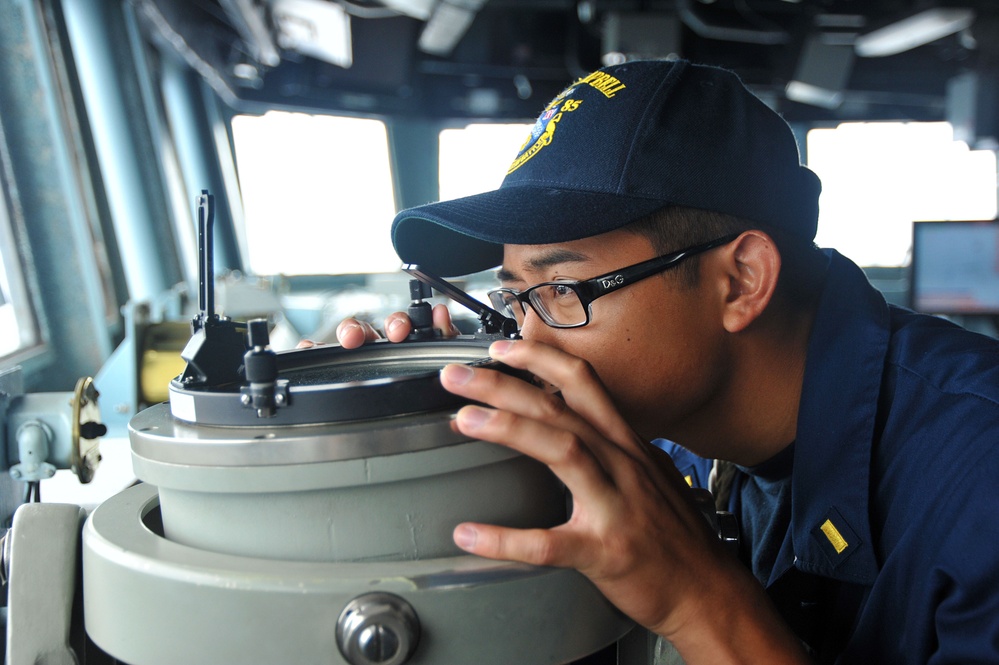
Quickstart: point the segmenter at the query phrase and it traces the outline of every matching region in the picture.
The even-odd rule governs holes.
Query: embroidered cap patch
[[[555,132],[559,122],[565,114],[575,111],[582,105],[583,100],[571,98],[580,86],[588,86],[600,92],[605,98],[610,99],[626,87],[619,79],[606,73],[597,71],[575,82],[550,102],[532,128],[530,136],[521,147],[516,158],[510,166],[507,172],[509,174],[515,171],[555,140]]]

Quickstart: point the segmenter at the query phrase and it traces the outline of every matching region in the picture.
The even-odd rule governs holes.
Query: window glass
[[[399,262],[389,241],[389,227],[395,213],[386,129],[383,122],[376,120],[272,111],[260,116],[236,116],[232,126],[244,211],[249,270],[258,275],[289,274],[337,274],[398,271]]]
[[[997,170],[995,153],[983,150],[970,150],[966,143],[955,141],[950,123],[845,123],[833,129],[813,129],[807,136],[808,166],[820,176],[823,186],[816,243],[821,247],[833,247],[862,266],[899,266],[908,264],[911,248],[912,222],[916,220],[970,220],[993,219],[997,211]]]
[[[394,211],[385,127],[376,120],[268,111],[264,116],[237,116],[233,128],[245,212],[249,267],[257,274],[311,274],[396,271],[399,263],[386,238]],[[910,250],[912,220],[931,219],[993,219],[996,215],[996,156],[990,151],[977,151],[954,139],[949,123],[844,123],[834,129],[812,129],[807,138],[808,163],[823,181],[817,244],[835,248],[864,266],[906,265]],[[527,124],[471,124],[464,128],[443,130],[440,135],[440,199],[445,200],[491,190],[499,185],[531,125]]]
[[[6,213],[6,204],[0,189],[0,357],[7,356],[35,345],[38,341],[34,316],[25,286],[20,261],[17,254],[9,219]]]
[[[530,134],[531,124],[471,124],[459,129],[448,129],[441,132],[439,139],[439,184],[441,201],[494,190],[499,187],[519,149]],[[495,273],[492,269],[464,277],[460,286],[475,299],[483,303],[489,303],[487,291],[497,286]]]
[[[439,141],[440,151],[439,184],[441,200],[453,199],[496,189],[502,181],[519,148],[529,135],[531,124],[472,124],[460,129],[448,129],[441,132]]]

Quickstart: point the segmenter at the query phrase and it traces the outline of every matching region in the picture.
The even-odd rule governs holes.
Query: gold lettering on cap
[[[626,87],[619,79],[603,72],[596,71],[576,82],[589,85],[603,94],[606,98],[611,98],[618,92]]]

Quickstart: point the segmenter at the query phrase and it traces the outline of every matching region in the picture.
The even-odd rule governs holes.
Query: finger
[[[584,442],[597,440],[601,437],[592,426],[569,410],[561,398],[524,381],[497,371],[460,365],[447,365],[441,372],[441,384],[451,392],[496,408],[467,407],[457,411],[454,422],[455,428],[465,435],[501,444],[528,455],[550,466],[561,463],[568,469],[573,456],[582,457],[583,452],[594,460],[588,464],[603,474],[603,468],[612,468],[608,454],[613,454],[614,446],[589,446]],[[571,477],[569,471],[552,468],[571,489],[579,490],[577,483],[584,482],[584,477]],[[586,468],[585,473],[594,473],[593,469]]]
[[[662,491],[667,487],[686,489],[686,483],[668,455],[638,437],[619,414],[603,390],[588,391],[589,399],[604,401],[598,408],[588,403],[573,409],[569,400],[542,390],[517,378],[484,368],[472,368],[465,365],[448,365],[441,372],[441,384],[451,392],[525,419],[547,423],[555,434],[531,433],[527,441],[545,441],[542,436],[558,436],[560,429],[571,433],[586,443],[591,454],[607,472],[616,476],[626,472],[629,479],[617,478],[618,482],[634,482],[633,471],[627,472],[623,469],[633,469],[632,461],[641,467],[654,465],[661,472],[653,475],[653,481]],[[464,434],[507,445],[544,462],[549,463],[535,448],[528,448],[516,439],[519,434],[492,429],[488,432],[471,429],[478,423],[462,419],[478,415],[470,410],[464,415],[460,410],[454,423]],[[578,404],[583,401],[577,394],[563,389],[562,397],[568,397]],[[561,354],[564,358],[575,360],[572,356]],[[567,475],[562,481],[570,484]],[[617,426],[608,425],[617,420]],[[570,382],[576,390],[580,387]]]
[[[598,460],[593,451],[584,438],[567,429],[505,411],[470,405],[458,410],[454,420],[454,425],[460,433],[473,438],[500,444],[529,456],[548,466],[574,495],[596,496],[611,490],[612,482],[604,468],[608,468],[605,460]]]
[[[346,348],[357,348],[368,342],[376,340],[380,337],[376,330],[368,323],[352,318],[346,318],[337,327],[336,332],[336,336],[339,343]]]
[[[454,325],[449,310],[446,305],[438,304],[433,307],[432,313],[433,321],[433,327],[441,332],[442,336],[446,338],[457,336],[460,332]]]
[[[571,410],[560,396],[521,379],[504,373],[484,368],[474,368],[467,365],[455,364],[445,366],[441,372],[441,383],[448,391],[474,401],[485,403],[497,409],[514,413],[526,418],[543,421],[572,432],[583,438],[589,438],[596,433],[595,429]]]
[[[515,529],[475,523],[461,523],[453,530],[453,540],[458,547],[467,552],[487,558],[521,562],[541,566],[576,567],[581,564],[575,560],[579,554],[587,551],[582,547],[574,546],[574,539],[571,531],[557,527],[553,529]]]
[[[513,367],[526,370],[557,388],[570,409],[578,413],[605,437],[626,446],[632,453],[644,453],[644,446],[631,427],[624,419],[591,365],[582,359],[547,345],[527,340],[501,340],[490,345],[490,354],[493,358]]]
[[[401,312],[397,312],[388,316],[385,321],[385,326],[386,336],[390,341],[395,342],[405,341],[412,330],[412,322],[407,314]]]

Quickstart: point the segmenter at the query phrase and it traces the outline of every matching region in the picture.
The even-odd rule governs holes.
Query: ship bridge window
[[[996,218],[997,209],[997,168],[995,152],[985,150],[971,150],[965,142],[955,140],[953,128],[948,122],[935,123],[844,123],[833,129],[812,129],[807,136],[808,165],[823,181],[816,243],[821,247],[833,247],[862,266],[903,266],[909,264],[913,220],[979,220]]]
[[[439,181],[440,199],[445,200],[468,196],[496,189],[502,182],[519,149],[530,134],[531,124],[495,124],[473,123],[460,128],[446,129],[439,134]],[[488,291],[496,286],[495,270],[487,270],[477,274],[465,277],[461,286],[474,298],[482,302],[489,302]]]
[[[380,120],[270,111],[262,116],[237,116],[232,123],[246,223],[246,243],[250,270],[257,274],[334,274],[396,271],[399,263],[388,239],[394,209],[386,130]],[[835,248],[863,266],[902,266],[908,264],[913,220],[991,219],[997,216],[996,157],[992,151],[970,149],[955,138],[949,123],[844,123],[835,128],[812,129],[807,136],[808,163],[823,181],[817,245]],[[528,124],[472,124],[459,129],[446,129],[440,133],[439,186],[442,201],[497,188],[529,130]]]
[[[272,111],[261,116],[237,115],[231,123],[243,203],[248,266],[255,275],[340,274],[398,271],[399,261],[391,246],[389,227],[395,214],[386,129],[380,120]],[[497,188],[529,131],[531,124],[472,124],[458,129],[446,129],[440,133],[439,187],[441,201]]]
[[[8,356],[36,345],[38,341],[37,330],[20,263],[2,190],[0,190],[0,357]]]
[[[863,266],[907,266],[911,249],[913,220],[977,220],[997,217],[997,168],[995,152],[987,150],[971,150],[965,142],[956,140],[950,123],[870,123],[844,123],[834,128],[814,129],[807,134],[808,165],[823,179],[817,245],[835,248]],[[440,198],[444,200],[488,191],[499,186],[511,161],[530,131],[530,124],[471,124],[463,128],[443,130],[440,135]]]
[[[244,209],[247,262],[250,271],[259,275],[343,274],[398,271],[399,261],[389,240],[389,228],[395,212],[386,128],[380,120],[271,111],[261,116],[238,115],[231,122]]]
[[[502,181],[519,148],[529,136],[531,124],[471,124],[462,128],[442,130],[439,137],[439,177],[440,199],[445,200],[467,196],[496,189]]]

